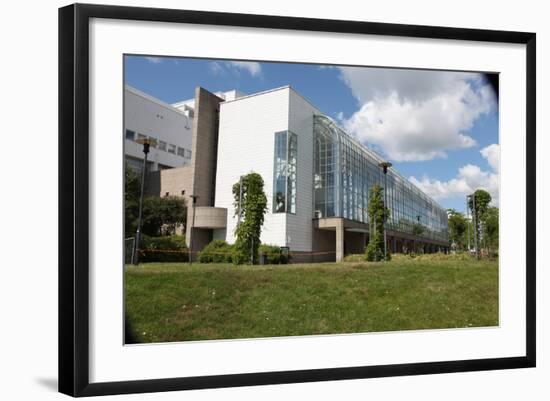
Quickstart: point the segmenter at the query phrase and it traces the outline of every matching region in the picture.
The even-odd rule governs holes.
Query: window
[[[180,147],[179,148],[178,146],[177,151],[178,156],[184,157],[185,153],[185,149]]]
[[[125,135],[125,139],[133,141],[135,138],[135,132],[127,129]]]
[[[176,145],[170,144],[168,144],[168,150],[166,150],[170,153],[171,153],[175,154],[176,152]]]
[[[185,157],[190,159],[192,155],[192,151],[191,150],[185,149]]]
[[[160,150],[166,151],[167,149],[167,143],[163,141],[159,141],[159,145],[158,145]]]
[[[150,146],[154,148],[156,148],[158,143],[157,139],[153,137],[150,136],[149,138],[150,142]]]
[[[170,193],[169,195],[169,192],[165,192],[165,197],[169,197]]]
[[[137,137],[139,137],[136,139],[141,140],[145,140],[147,137],[148,136],[138,133]]]
[[[296,198],[297,150],[297,135],[289,131],[275,133],[274,165],[273,190],[273,213],[296,213]]]
[[[185,190],[182,190],[181,193],[182,196],[185,195]]]

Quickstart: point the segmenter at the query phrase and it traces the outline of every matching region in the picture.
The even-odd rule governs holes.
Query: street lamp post
[[[472,200],[472,220],[474,239],[474,250],[478,259],[480,258],[480,255],[478,247],[478,243],[479,239],[478,237],[477,226],[478,218],[476,208],[476,194],[474,191],[474,193],[468,196],[468,198]]]
[[[148,154],[150,150],[150,146],[156,146],[156,141],[152,139],[148,138],[143,138],[136,141],[136,142],[143,145],[143,150],[144,156],[142,168],[142,172],[140,193],[138,215],[138,223],[136,231],[136,238],[134,246],[133,258],[133,264],[138,266],[139,260],[139,251],[141,236],[142,214],[144,192],[145,182],[147,163]]]
[[[479,256],[478,241],[479,241],[477,229],[478,218],[477,214],[476,205],[476,195],[475,191],[472,195],[473,203],[473,215],[474,223],[473,227],[474,231],[474,243],[476,256],[479,260]]]
[[[419,215],[415,216],[417,217],[417,219],[418,226],[417,233],[420,228],[420,220],[421,216]],[[416,244],[415,249],[415,253],[418,252],[418,244]],[[416,237],[419,237],[420,235],[421,234],[416,234],[415,237],[415,243],[416,241]]]
[[[467,225],[468,235],[467,239],[468,243],[468,254],[470,254],[470,224],[469,201],[471,197],[471,195],[467,195],[467,201],[466,206],[467,206],[466,210],[467,216]]]
[[[387,219],[386,212],[387,198],[386,200],[387,194],[387,172],[388,168],[392,166],[392,163],[388,162],[382,162],[378,165],[383,169],[384,177],[384,206],[383,219],[384,241],[384,261],[387,261],[387,249],[386,226],[386,221]]]
[[[189,262],[190,266],[192,264],[193,252],[193,231],[195,223],[195,215],[196,211],[195,206],[197,197],[199,196],[192,194],[188,197],[190,197],[192,201],[192,208],[193,212],[192,217],[192,223],[189,232],[190,236],[189,241]]]
[[[239,226],[241,221],[242,205],[243,185],[243,177],[241,174],[239,181],[239,194],[238,213],[238,218],[237,227]]]

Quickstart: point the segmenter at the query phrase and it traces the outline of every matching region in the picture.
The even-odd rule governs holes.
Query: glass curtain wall
[[[314,218],[333,217],[340,217],[368,224],[368,215],[367,210],[370,187],[377,183],[384,187],[384,174],[378,164],[384,160],[377,154],[364,146],[347,134],[330,119],[322,115],[315,115],[314,120]],[[387,174],[387,199],[390,216],[387,229],[413,234],[414,226],[421,225],[423,232],[418,236],[428,239],[448,241],[447,218],[446,211],[406,179],[390,168]]]
[[[275,132],[274,162],[273,193],[273,213],[296,213],[296,196],[297,150],[297,135],[289,131]]]

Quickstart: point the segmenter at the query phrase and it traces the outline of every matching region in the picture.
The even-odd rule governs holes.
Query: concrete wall
[[[198,87],[195,93],[195,107],[193,125],[193,152],[191,161],[191,165],[194,172],[192,179],[192,185],[193,195],[197,196],[196,206],[213,206],[214,202],[217,153],[218,130],[220,103],[222,99],[209,92],[202,88]]]
[[[173,196],[185,198],[186,205],[190,206],[191,202],[189,195],[191,192],[191,185],[192,171],[191,166],[185,166],[183,167],[154,171],[149,173],[146,180],[145,193],[146,196],[158,196],[156,197]],[[175,229],[177,234],[185,234],[183,231],[183,226],[179,226]]]
[[[195,208],[195,214],[194,227],[200,228],[219,229],[225,229],[226,224],[227,220],[227,209],[223,208],[209,207],[199,206]]]
[[[261,235],[262,243],[286,246],[287,242],[286,233],[286,223],[287,215],[282,213],[271,214],[273,201],[273,170],[274,136],[276,132],[288,130],[289,118],[289,88],[283,88],[222,103],[220,107],[220,123],[218,147],[218,162],[216,182],[216,195],[215,206],[227,208],[228,212],[227,227],[224,238],[230,243],[235,242],[234,231],[237,221],[233,204],[232,185],[239,181],[239,177],[253,171],[261,175],[264,180],[264,187],[267,197],[268,209]],[[225,233],[222,230],[216,232],[217,239]]]
[[[152,147],[147,158],[152,162],[152,170],[156,170],[159,164],[171,167],[179,167],[190,163],[191,159],[177,154],[177,146],[191,151],[192,143],[192,120],[183,113],[173,107],[135,89],[127,86],[124,92],[124,138],[126,129],[136,132],[136,138],[138,133],[175,145],[176,149],[175,154]],[[135,159],[143,160],[143,146],[133,141],[124,139],[124,146],[125,155]]]
[[[149,173],[146,188],[147,195],[154,196],[180,196],[185,198],[189,204],[189,196],[192,191],[192,179],[193,169],[189,166],[184,166],[184,167],[162,170]]]
[[[194,206],[214,206],[217,149],[220,102],[223,100],[202,88],[197,87],[195,93],[193,128],[193,150],[191,162],[191,195],[197,196],[194,205],[192,198],[189,202],[186,239],[188,246],[192,246],[192,251],[200,250],[212,240],[212,230],[192,228]]]

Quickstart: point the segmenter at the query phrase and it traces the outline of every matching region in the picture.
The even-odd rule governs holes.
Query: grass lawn
[[[162,342],[195,340],[286,336],[341,333],[352,333],[417,329],[473,327],[498,325],[498,261],[467,260],[397,257],[387,263],[344,262],[340,263],[261,266],[235,266],[227,264],[202,264],[154,263],[126,267],[125,278],[127,324],[136,342]]]

